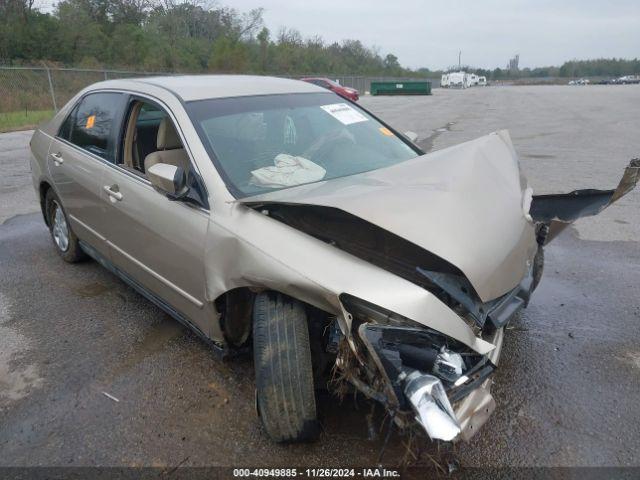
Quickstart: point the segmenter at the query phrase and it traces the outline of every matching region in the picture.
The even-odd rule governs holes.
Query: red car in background
[[[300,80],[317,85],[332,91],[341,96],[347,99],[355,102],[359,100],[359,94],[358,90],[351,88],[342,86],[336,82],[331,80],[327,78],[313,77],[309,77],[300,79]]]

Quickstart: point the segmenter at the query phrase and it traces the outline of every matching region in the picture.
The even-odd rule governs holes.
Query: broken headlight
[[[341,294],[341,299],[346,309],[352,316],[352,329],[358,332],[357,338],[365,345],[368,352],[369,372],[378,371],[377,375],[369,374],[369,386],[379,391],[386,399],[384,404],[395,405],[401,411],[411,413],[432,439],[452,440],[461,432],[451,404],[463,398],[480,385],[493,370],[493,366],[487,359],[460,342],[418,323],[358,298]],[[383,391],[373,385],[380,385],[381,378],[384,386]]]
[[[429,436],[433,439],[439,439],[447,441],[453,440],[461,431],[454,413],[441,381],[432,375],[426,375],[414,370],[405,380],[405,393],[416,415],[416,419],[423,427]]]
[[[425,372],[432,373],[441,379],[454,384],[463,377],[463,373],[467,368],[462,356],[458,353],[451,351],[444,345],[439,348],[425,345],[419,346],[408,344],[399,344],[398,349],[403,365]]]
[[[486,363],[486,358],[471,351],[460,343],[434,331],[424,328],[400,327],[370,323],[362,323],[358,329],[359,337],[366,346],[371,358],[395,395],[395,402],[401,411],[412,412],[416,420],[432,439],[453,440],[461,431],[452,407],[451,402],[460,399],[478,385],[480,367]]]
[[[466,349],[462,344],[424,326],[414,321],[366,301],[343,293],[340,298],[345,307],[353,315],[355,328],[362,324],[377,325],[391,327],[397,327],[397,330],[390,329],[386,334],[382,336],[381,341],[385,342],[389,348],[396,351],[404,365],[424,372],[428,372],[449,383],[454,384],[464,378],[463,373],[468,367],[463,356],[455,351],[457,346]]]

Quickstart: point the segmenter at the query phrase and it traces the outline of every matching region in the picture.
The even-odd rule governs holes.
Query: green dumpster
[[[431,95],[431,82],[427,81],[394,81],[392,82],[371,82],[370,91],[371,95]]]

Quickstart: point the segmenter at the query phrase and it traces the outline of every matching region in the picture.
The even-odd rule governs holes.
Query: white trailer
[[[449,75],[447,74],[443,74],[441,78],[440,86],[443,88],[448,88],[449,86]]]
[[[479,76],[478,79],[478,86],[487,86],[487,81],[486,76]]]
[[[469,84],[469,77],[467,73],[463,71],[457,72],[452,72],[448,74],[448,81],[449,88],[458,88],[463,89],[468,88]]]

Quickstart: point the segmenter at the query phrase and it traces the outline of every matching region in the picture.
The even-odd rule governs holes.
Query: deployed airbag
[[[251,172],[251,183],[255,185],[273,188],[289,187],[322,180],[326,173],[325,169],[319,165],[303,157],[284,154],[278,154],[275,158],[275,165],[258,169]]]

